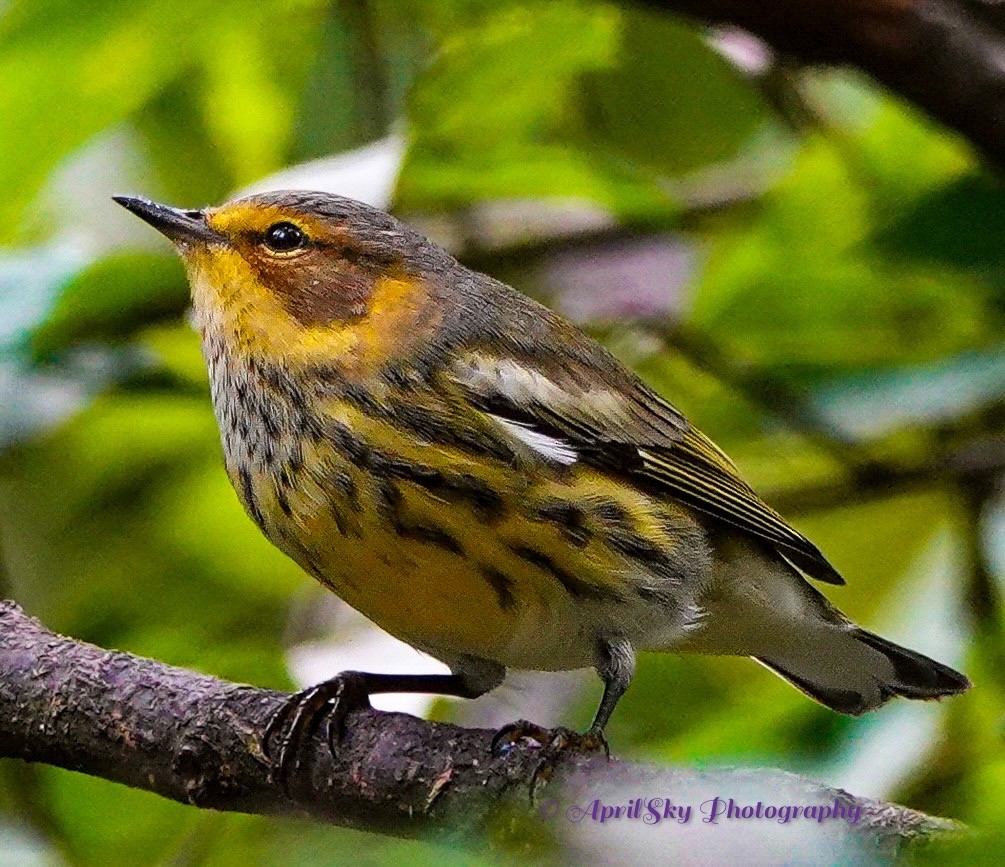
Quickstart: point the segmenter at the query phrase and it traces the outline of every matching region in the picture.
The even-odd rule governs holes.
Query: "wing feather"
[[[611,382],[612,369],[597,370],[597,378],[585,382],[581,370],[574,376],[557,367],[546,374],[528,362],[471,352],[452,368],[451,378],[477,408],[572,444],[581,460],[609,472],[627,477],[636,484],[660,491],[769,543],[805,573],[827,583],[845,583],[816,546],[793,528],[743,481],[731,459],[678,411],[635,377],[615,367],[621,381]]]

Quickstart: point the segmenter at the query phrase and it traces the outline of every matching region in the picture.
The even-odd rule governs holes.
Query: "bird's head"
[[[174,243],[187,267],[199,329],[232,343],[236,351],[264,355],[289,364],[323,361],[352,370],[372,369],[393,360],[435,329],[436,309],[429,292],[453,259],[384,212],[353,200],[325,193],[282,191],[241,198],[215,208],[199,210],[176,209],[138,198],[115,197],[115,201],[158,229]]]

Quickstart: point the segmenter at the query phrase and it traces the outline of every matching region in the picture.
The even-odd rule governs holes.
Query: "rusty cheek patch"
[[[261,283],[275,293],[277,299],[288,313],[302,326],[309,327],[356,321],[367,315],[370,300],[379,280],[385,276],[340,257],[322,255],[320,251],[312,250],[292,260],[273,260],[260,256],[253,257],[252,265]]]
[[[271,292],[289,315],[303,327],[354,323],[366,316],[378,284],[386,280],[402,281],[407,279],[399,257],[377,246],[361,242],[347,227],[303,213],[288,214],[281,209],[239,204],[209,212],[209,222],[213,228],[229,237],[233,247],[249,265],[259,284]],[[273,256],[260,246],[261,237],[270,225],[283,221],[293,222],[305,232],[311,246],[303,252],[288,256]]]

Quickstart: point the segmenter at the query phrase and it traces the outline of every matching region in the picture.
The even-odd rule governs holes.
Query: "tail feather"
[[[830,654],[823,648],[811,659],[754,657],[760,662],[812,698],[835,711],[852,715],[858,715],[875,708],[897,695],[911,699],[936,699],[965,692],[971,685],[968,678],[951,668],[919,653],[903,647],[858,627],[831,630]]]
[[[897,695],[912,699],[935,699],[964,692],[971,686],[968,679],[951,668],[858,627],[843,615],[787,561],[773,550],[737,534],[719,538],[720,569],[701,603],[706,615],[681,648],[703,653],[732,654],[753,657],[816,701],[836,711],[856,716],[877,707]]]

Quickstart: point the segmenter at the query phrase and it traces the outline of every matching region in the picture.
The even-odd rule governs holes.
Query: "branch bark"
[[[1005,161],[1005,8],[992,0],[776,0],[767,3],[750,0],[634,0],[644,6],[694,17],[709,23],[737,25],[761,37],[778,50],[804,61],[847,64],[856,66],[945,125],[967,137],[982,153],[1001,168]]]
[[[331,823],[404,837],[431,834],[472,843],[489,835],[519,840],[540,839],[543,821],[552,833],[543,835],[569,849],[586,848],[595,856],[606,847],[631,845],[713,848],[738,834],[748,851],[791,853],[792,837],[778,836],[778,822],[736,823],[726,832],[702,821],[701,804],[715,797],[736,799],[738,803],[843,805],[861,810],[859,821],[803,822],[801,833],[850,854],[895,852],[907,842],[945,837],[958,826],[899,806],[863,799],[777,770],[696,771],[650,767],[583,756],[565,757],[539,789],[538,802],[532,807],[530,785],[540,754],[524,743],[502,757],[490,755],[491,731],[428,722],[406,715],[363,710],[350,717],[347,734],[335,758],[319,735],[306,748],[287,795],[272,779],[260,746],[265,725],[287,696],[274,691],[238,685],[124,653],[109,651],[53,634],[11,602],[0,602],[0,756],[42,762],[116,781],[198,807],[251,813],[306,816]],[[636,797],[663,797],[694,808],[690,823],[658,822],[674,829],[671,839],[658,834],[650,823],[632,822],[629,837],[604,830],[591,814],[593,801],[621,805]]]

